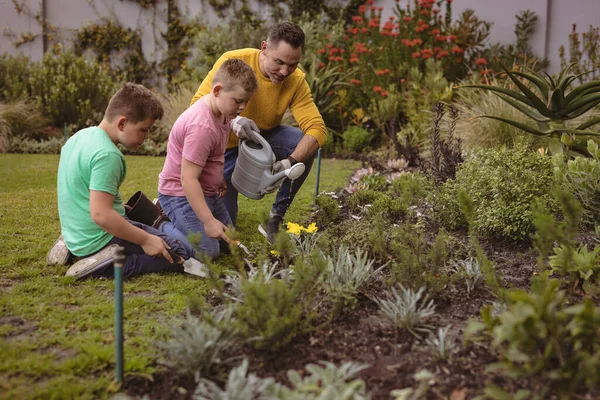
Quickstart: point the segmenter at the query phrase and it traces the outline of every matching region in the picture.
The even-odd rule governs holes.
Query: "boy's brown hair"
[[[288,43],[293,48],[299,48],[304,49],[305,39],[305,35],[302,29],[296,24],[289,22],[281,22],[270,29],[267,39],[267,42],[270,46],[277,47],[281,41]]]
[[[228,59],[218,69],[213,79],[213,86],[218,83],[221,83],[224,91],[229,91],[234,90],[237,85],[243,88],[247,92],[252,93],[257,89],[258,85],[255,72],[253,70],[247,63],[239,59]]]
[[[159,99],[153,92],[142,85],[131,83],[127,83],[114,94],[110,100],[106,110],[104,118],[111,122],[116,118],[122,115],[134,123],[140,122],[149,119],[161,119],[163,115],[163,109]]]

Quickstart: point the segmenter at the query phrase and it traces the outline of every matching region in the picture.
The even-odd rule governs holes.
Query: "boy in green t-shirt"
[[[112,262],[117,248],[123,245],[127,256],[123,271],[125,277],[154,272],[187,272],[202,276],[201,267],[181,242],[147,225],[128,219],[125,215],[125,209],[119,189],[126,175],[126,165],[124,156],[116,146],[120,144],[129,149],[134,149],[141,145],[155,121],[163,117],[163,110],[159,100],[152,92],[143,86],[127,82],[111,99],[102,121],[98,126],[80,130],[67,141],[61,151],[57,183],[58,207],[62,237],[51,249],[47,258],[55,264],[67,264],[69,253],[81,258],[65,274],[79,279],[90,276],[113,276]]]

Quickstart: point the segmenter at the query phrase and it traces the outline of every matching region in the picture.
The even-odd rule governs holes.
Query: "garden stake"
[[[117,250],[115,258],[113,262],[114,270],[114,277],[115,287],[114,291],[115,301],[115,347],[116,369],[116,379],[119,384],[123,384],[124,368],[123,345],[123,267],[125,260],[124,247],[120,246]]]
[[[316,180],[315,197],[317,197],[319,193],[319,187],[320,173],[321,159],[321,155],[322,151],[321,148],[319,148],[317,154],[317,165],[316,176]]]

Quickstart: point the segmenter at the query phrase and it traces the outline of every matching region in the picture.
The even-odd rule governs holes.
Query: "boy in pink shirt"
[[[226,190],[226,184],[223,176],[224,164],[224,155],[230,132],[230,121],[236,117],[243,111],[258,85],[255,73],[246,63],[238,59],[231,59],[223,63],[215,75],[211,92],[189,107],[175,122],[169,136],[165,164],[159,176],[158,188],[160,205],[165,213],[177,228],[185,235],[201,233],[200,242],[193,245],[200,254],[215,259],[220,253],[220,241],[230,242],[226,235],[227,225],[233,224],[222,200]]]

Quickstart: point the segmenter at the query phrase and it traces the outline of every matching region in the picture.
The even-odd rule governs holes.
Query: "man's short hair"
[[[270,29],[267,39],[267,43],[272,46],[277,47],[282,40],[287,43],[293,48],[299,48],[304,49],[305,39],[305,34],[299,26],[290,22],[281,22]]]
[[[162,118],[163,114],[163,109],[160,101],[156,95],[150,90],[142,85],[131,83],[127,83],[115,93],[110,100],[106,110],[104,118],[109,121],[113,121],[116,118],[122,115],[134,123],[140,122],[149,119],[157,120]]]
[[[235,90],[235,86],[240,86],[247,92],[252,93],[257,89],[258,84],[255,72],[247,63],[239,59],[228,59],[219,67],[213,78],[213,86],[218,83],[221,83],[225,91]]]

